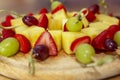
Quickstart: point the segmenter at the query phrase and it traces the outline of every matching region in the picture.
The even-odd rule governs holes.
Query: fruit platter
[[[120,21],[120,17],[117,17],[108,13],[107,10],[108,7],[104,0],[99,0],[102,1],[98,4],[93,4],[88,7],[80,9],[80,11],[75,11],[69,12],[64,5],[64,4],[58,1],[51,0],[51,11],[49,11],[45,8],[40,9],[39,13],[20,14],[13,11],[5,10],[0,10],[0,13],[4,12],[9,13],[6,17],[5,20],[0,23],[0,74],[8,78],[15,80],[92,80],[105,79],[110,77],[115,76],[120,74]],[[102,12],[100,8],[104,8]]]

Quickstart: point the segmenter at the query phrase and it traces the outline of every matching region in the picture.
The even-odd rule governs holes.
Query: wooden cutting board
[[[120,76],[116,76],[111,78],[105,79],[103,80],[120,80]],[[8,78],[4,76],[0,75],[0,80],[14,80],[9,78]]]

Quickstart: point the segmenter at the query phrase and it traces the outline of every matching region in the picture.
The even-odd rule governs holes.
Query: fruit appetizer
[[[25,80],[23,79],[30,80],[89,80],[102,79],[110,77],[115,75],[120,74],[120,57],[119,59],[120,52],[119,48],[120,44],[120,18],[106,14],[100,11],[100,5],[96,4],[90,6],[86,8],[84,8],[79,11],[69,12],[66,8],[61,2],[57,1],[51,1],[51,12],[49,12],[46,8],[42,8],[37,14],[28,13],[30,14],[21,15],[15,12],[11,11],[4,10],[0,10],[0,12],[7,12],[12,13],[6,16],[5,21],[1,22],[0,26],[1,30],[0,34],[0,74],[12,79],[21,80]],[[106,5],[104,5],[105,7],[106,9]]]

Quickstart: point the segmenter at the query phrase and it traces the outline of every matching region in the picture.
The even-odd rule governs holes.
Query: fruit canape
[[[32,14],[22,15],[14,14],[15,15],[13,16],[11,15],[6,16],[6,20],[2,22],[0,26],[2,29],[0,39],[0,55],[5,57],[10,58],[19,54],[24,54],[24,56],[29,55],[29,59],[28,63],[29,71],[32,75],[36,75],[34,74],[38,72],[36,71],[35,70],[35,64],[41,64],[48,61],[51,60],[56,60],[55,58],[59,57],[62,54],[64,54],[70,57],[71,57],[72,61],[76,63],[81,65],[83,67],[85,66],[89,68],[90,67],[102,66],[102,65],[113,62],[116,55],[117,55],[118,57],[119,53],[114,53],[115,51],[119,51],[120,41],[120,19],[116,18],[117,17],[106,15],[108,14],[103,14],[100,12],[99,5],[95,4],[83,9],[78,12],[68,12],[64,5],[61,2],[57,1],[52,1],[51,6],[52,10],[50,14],[46,8],[41,9],[38,14]],[[100,79],[105,78],[111,76],[110,73],[108,76],[97,77],[93,77],[90,79]],[[70,80],[79,79],[89,79],[84,77],[82,78],[73,76],[73,79]],[[96,56],[101,56],[104,52],[104,56],[100,57],[98,60]],[[48,80],[48,78],[44,77],[43,79]],[[116,76],[117,73],[112,74]],[[32,78],[36,79],[40,77],[35,78],[36,77]],[[19,79],[14,77],[11,78]],[[0,10],[2,11],[0,12],[4,11],[6,10]],[[28,78],[26,79],[30,79],[32,77]],[[53,78],[57,80],[58,78]],[[25,78],[20,78],[20,79],[24,79]],[[14,17],[14,16],[18,16],[16,17],[18,18]],[[66,57],[61,57],[64,58]],[[107,74],[110,72],[106,73]]]

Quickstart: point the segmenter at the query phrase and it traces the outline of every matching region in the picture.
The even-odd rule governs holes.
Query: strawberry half
[[[54,10],[53,9],[51,13],[53,14],[62,9],[66,12],[66,9],[63,4],[59,4]]]
[[[64,30],[62,31],[68,31],[67,27],[66,26],[66,22],[64,25]]]
[[[46,8],[42,8],[39,12],[39,14],[48,13],[48,10]]]
[[[104,45],[103,47],[105,39],[110,38],[108,39],[113,39],[115,33],[120,30],[120,26],[118,25],[112,25],[106,30],[105,30],[102,32],[97,36],[93,39],[92,44],[94,48],[98,49],[102,50],[100,49],[104,50]]]
[[[70,48],[74,53],[78,45],[83,44],[81,43],[86,43],[90,44],[91,42],[91,38],[88,36],[85,36],[78,38],[73,41]]]
[[[96,18],[95,14],[91,11],[90,10],[84,10],[83,13],[86,14],[87,12],[88,11],[88,15],[87,13],[86,17],[89,22],[93,22]]]
[[[11,15],[7,15],[6,18],[6,20],[1,23],[1,25],[6,27],[11,26],[11,20],[15,18]]]
[[[44,14],[41,14],[41,16],[38,21],[38,26],[42,27],[46,29],[47,29],[48,25],[48,19],[46,15],[47,14],[42,13]]]
[[[42,33],[36,42],[34,46],[34,47],[38,45],[46,45],[49,49],[49,54],[50,56],[54,56],[58,54],[58,50],[56,45],[51,35],[48,31],[46,31]]]
[[[20,46],[20,51],[24,53],[28,53],[30,51],[31,47],[31,45],[29,41],[26,37],[21,34],[16,34],[15,37],[19,42]]]
[[[15,33],[12,29],[3,29],[2,31],[2,35],[3,39],[10,37],[14,37]]]

